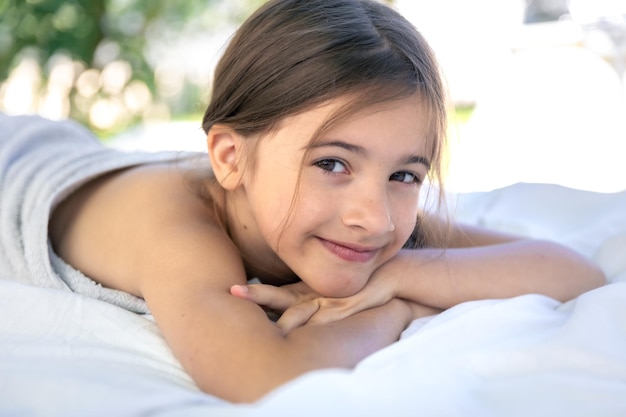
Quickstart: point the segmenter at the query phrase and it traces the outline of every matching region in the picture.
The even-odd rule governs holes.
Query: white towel
[[[148,312],[144,301],[127,293],[102,287],[66,263],[54,254],[48,239],[48,222],[51,211],[60,201],[82,184],[109,171],[142,163],[171,160],[182,157],[180,152],[123,152],[106,147],[90,132],[73,121],[55,122],[35,116],[24,116],[10,117],[0,113],[0,277],[42,287],[66,289],[108,302],[135,312]]]

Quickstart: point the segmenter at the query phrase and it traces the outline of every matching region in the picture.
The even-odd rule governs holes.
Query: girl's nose
[[[381,235],[393,231],[395,228],[391,215],[389,200],[386,192],[375,192],[370,189],[348,198],[347,204],[342,217],[343,222],[346,226],[361,228],[365,230],[371,235]]]

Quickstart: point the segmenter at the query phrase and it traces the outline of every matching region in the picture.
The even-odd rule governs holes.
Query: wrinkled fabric
[[[177,159],[181,153],[169,152],[123,152],[106,147],[88,130],[73,121],[55,122],[35,116],[8,116],[0,113],[0,279],[7,279],[46,288],[66,289],[108,302],[134,312],[143,313],[149,312],[144,301],[127,293],[103,287],[66,263],[55,254],[48,239],[48,223],[51,212],[55,206],[74,190],[86,182],[110,171],[135,165]]]

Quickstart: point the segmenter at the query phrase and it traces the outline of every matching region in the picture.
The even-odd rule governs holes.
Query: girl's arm
[[[435,242],[447,242],[448,249],[432,248],[401,251],[398,255],[375,271],[366,287],[355,295],[341,299],[329,299],[302,291],[300,286],[286,287],[282,290],[258,285],[249,287],[246,294],[234,293],[269,307],[286,311],[277,324],[287,330],[295,328],[305,323],[321,323],[341,319],[362,310],[382,304],[395,297],[440,309],[446,309],[462,302],[481,299],[507,298],[530,293],[544,294],[561,301],[566,301],[605,283],[603,271],[589,260],[576,252],[556,243],[541,240],[525,239],[470,226],[453,225],[450,229],[444,228],[442,223],[426,224],[427,234]]]
[[[232,285],[247,283],[242,259],[220,227],[211,222],[212,211],[186,186],[185,178],[176,167],[146,166],[109,175],[93,181],[72,195],[55,212],[50,227],[52,244],[63,259],[107,287],[120,289],[144,298],[173,353],[202,390],[234,402],[246,402],[256,400],[281,384],[310,370],[331,367],[351,367],[368,355],[395,341],[414,317],[427,314],[431,310],[400,300],[392,300],[377,307],[332,323],[300,328],[286,334],[266,317],[265,312],[255,303],[235,297],[228,292]]]
[[[533,240],[521,240],[499,244],[467,248],[411,250],[403,250],[391,261],[375,272],[381,281],[391,281],[383,286],[391,288],[394,296],[445,309],[465,301],[492,298],[508,298],[522,294],[535,293],[543,294],[561,301],[567,301],[606,282],[601,270],[585,258],[573,251],[552,242]]]
[[[286,334],[268,319],[263,310],[254,303],[231,296],[224,285],[220,288],[206,284],[206,278],[195,278],[187,278],[174,282],[155,283],[145,287],[146,299],[165,338],[185,369],[203,391],[233,402],[249,402],[257,400],[275,388],[311,370],[336,367],[347,368],[352,367],[365,357],[394,342],[414,317],[408,303],[395,299],[381,306],[352,315],[345,319],[322,325],[300,327]]]
[[[424,224],[427,233],[436,242],[447,242],[447,249],[403,250],[392,260],[378,269],[374,275],[393,282],[393,295],[399,297],[445,309],[464,301],[493,298],[507,298],[523,294],[534,293],[543,294],[561,301],[567,301],[606,282],[602,270],[588,259],[574,251],[554,242],[518,237],[468,225],[453,224],[446,229],[442,222],[434,221]]]
[[[233,402],[250,402],[258,399],[280,385],[308,371],[333,367],[350,368],[370,354],[394,342],[414,318],[432,314],[432,310],[396,298],[384,304],[331,323],[300,327],[286,334],[268,319],[263,309],[253,302],[232,296],[229,292],[231,285],[245,283],[245,273],[238,253],[225,241],[210,238],[222,232],[211,226],[182,230],[177,225],[170,231],[163,227],[153,236],[162,244],[152,248],[150,255],[152,262],[144,262],[137,274],[143,278],[139,288],[165,338],[182,365],[202,390]]]

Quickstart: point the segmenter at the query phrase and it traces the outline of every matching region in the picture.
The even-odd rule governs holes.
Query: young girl
[[[212,97],[204,118],[210,169],[187,155],[123,154],[103,147],[66,124],[58,135],[48,123],[38,130],[5,118],[4,149],[13,149],[11,162],[28,159],[27,142],[45,157],[26,184],[58,184],[50,190],[16,199],[44,211],[51,247],[49,254],[43,234],[37,234],[33,252],[45,251],[53,267],[34,269],[7,259],[11,272],[27,282],[48,271],[67,287],[137,311],[150,311],[176,356],[202,390],[234,402],[251,402],[306,371],[327,367],[351,367],[370,354],[396,341],[411,321],[468,300],[509,297],[534,291],[565,301],[604,283],[602,273],[586,259],[553,243],[521,239],[445,222],[418,213],[418,199],[423,181],[439,184],[446,126],[444,91],[434,56],[424,40],[406,20],[384,4],[368,0],[272,0],[250,17],[237,32],[216,69]],[[285,311],[277,322],[269,321],[265,310]],[[5,169],[3,187],[11,187],[12,169]],[[262,284],[246,285],[250,278],[258,278]],[[35,256],[26,247],[24,259]]]

